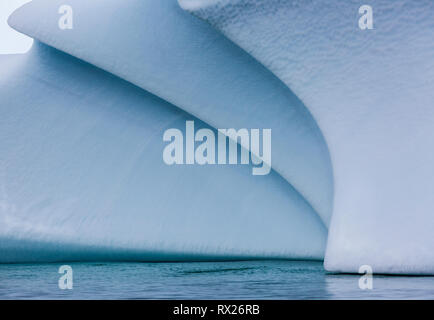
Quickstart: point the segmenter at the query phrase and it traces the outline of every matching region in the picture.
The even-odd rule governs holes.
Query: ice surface
[[[322,259],[325,246],[327,230],[314,210],[282,177],[273,171],[267,176],[251,176],[251,166],[168,166],[162,161],[163,133],[168,128],[182,128],[187,120],[195,120],[196,128],[209,126],[174,106],[123,80],[75,58],[36,42],[33,48],[27,55],[0,56],[0,70],[7,70],[0,74],[0,238],[0,262],[16,262],[78,260],[180,260],[264,258]]]
[[[328,226],[332,209],[332,175],[328,151],[318,127],[305,107],[291,91],[269,71],[203,21],[182,10],[176,0],[72,0],[67,3],[72,7],[75,19],[72,31],[58,29],[58,8],[65,2],[61,0],[35,0],[19,9],[10,17],[9,22],[12,27],[47,44],[77,57],[116,75],[159,96],[216,128],[272,128],[272,167],[303,195],[320,216],[324,224]]]
[[[19,33],[11,28],[7,23],[7,18],[13,11],[31,0],[9,0],[7,1],[1,1],[0,4],[0,54],[10,54],[23,53],[27,52],[30,48],[33,42],[31,38]]]
[[[319,124],[329,147],[334,175],[334,207],[327,246],[325,266],[329,271],[357,272],[360,265],[369,264],[376,273],[434,273],[434,92],[434,2],[430,0],[413,1],[407,0],[388,1],[382,0],[373,2],[374,30],[361,30],[358,26],[360,1],[317,0],[309,1],[248,0],[222,1],[201,6],[197,1],[180,0],[180,5],[207,21],[262,63],[281,79],[303,101]]]
[[[332,207],[334,193],[333,217],[329,233],[325,266],[329,271],[356,272],[362,264],[372,265],[374,273],[434,274],[434,151],[434,19],[434,4],[430,1],[375,1],[373,30],[358,29],[358,1],[265,1],[243,0],[206,1],[180,0],[182,6],[210,23],[260,62],[255,60],[208,25],[180,9],[174,0],[156,1],[122,0],[69,0],[75,15],[74,30],[59,30],[57,9],[64,1],[34,0],[14,13],[8,22],[16,29],[70,55],[63,54],[39,44],[29,55],[0,57],[0,135],[0,179],[0,241],[2,262],[74,259],[189,260],[194,259],[252,257],[321,258]],[[162,160],[162,134],[166,128],[180,127],[194,116],[213,128],[272,128],[272,174],[263,177],[251,176],[250,166],[166,166]],[[333,185],[327,147],[306,106],[313,115],[327,140],[333,167]],[[69,56],[74,56],[106,70],[109,74]],[[145,89],[165,100],[160,100],[141,89]]]

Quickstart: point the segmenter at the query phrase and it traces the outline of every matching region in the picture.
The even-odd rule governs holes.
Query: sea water
[[[330,274],[324,271],[322,262],[294,261],[241,261],[235,262],[138,263],[63,263],[41,264],[0,264],[0,299],[434,299],[434,277],[400,276],[373,276],[373,290],[363,290],[359,288],[360,275]],[[59,267],[66,264],[72,267],[73,273],[73,289],[59,289]]]

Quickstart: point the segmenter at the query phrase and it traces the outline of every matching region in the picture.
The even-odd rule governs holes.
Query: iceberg
[[[199,20],[182,11],[175,1],[130,1],[130,7],[123,1],[70,1],[75,12],[82,12],[74,30],[58,30],[56,1],[34,1],[17,10],[9,19],[10,24],[38,40],[26,55],[0,56],[0,121],[0,262],[37,262],[75,260],[118,260],[163,261],[249,259],[256,258],[323,259],[327,234],[325,222],[331,199],[326,198],[330,176],[328,152],[317,126],[303,105],[277,78],[237,47]],[[281,162],[285,178],[274,168],[268,176],[252,176],[252,166],[168,166],[163,161],[163,134],[167,128],[183,128],[187,120],[194,120],[196,128],[216,129],[210,123],[229,128],[261,127],[261,118],[277,138],[279,133],[288,135],[273,140],[273,164]],[[297,177],[307,191],[309,184],[321,186],[308,193],[324,211],[322,217],[290,179],[289,171]],[[167,39],[157,39],[151,25],[162,25],[165,20],[172,30],[180,30],[178,41],[171,47],[167,47],[173,34],[159,32]],[[285,164],[283,160],[291,156],[299,144],[306,144],[304,150],[307,159],[296,158]],[[127,18],[133,26],[146,21],[148,32],[143,35],[124,22]],[[92,18],[113,17],[114,12],[120,15],[110,24]],[[205,38],[213,35],[216,44],[206,46]],[[203,41],[191,49],[188,44],[199,41],[198,34]],[[103,51],[99,42],[104,33],[106,38]],[[189,47],[190,56],[180,51]],[[214,58],[216,65],[205,69]],[[306,168],[312,176],[300,174]],[[234,58],[234,64],[222,63]],[[277,153],[279,144],[285,147]],[[202,120],[194,115],[205,115]]]
[[[0,55],[0,253],[0,262],[90,260],[188,261],[269,258],[300,259],[323,259],[327,271],[357,273],[362,265],[370,265],[374,273],[399,274],[434,274],[434,197],[434,131],[431,126],[434,121],[434,6],[431,1],[379,0],[373,5],[374,29],[359,29],[359,1],[240,0],[69,0],[74,16],[73,29],[59,28],[61,0],[34,0],[15,11],[9,18],[10,27],[36,40],[33,49],[25,55]],[[253,176],[252,165],[167,165],[163,160],[164,132],[172,127],[182,131],[188,121],[216,133],[219,128],[271,129],[272,133],[272,169],[269,175]],[[240,150],[250,150],[249,145],[237,140]],[[261,157],[255,148],[250,157]]]
[[[312,206],[327,227],[331,217],[333,183],[328,150],[318,126],[302,102],[276,77],[259,63],[204,22],[183,11],[175,0],[152,0],[148,1],[132,0],[97,0],[93,1],[75,0],[68,2],[76,17],[73,30],[63,30],[58,27],[58,8],[63,5],[61,0],[37,0],[20,7],[9,19],[9,24],[17,30],[53,47],[94,65],[152,93],[202,120],[214,128],[270,128],[273,133],[273,169],[288,181]]]
[[[434,166],[434,128],[434,4],[431,0],[413,1],[402,0],[394,1],[380,0],[372,3],[374,29],[361,30],[358,25],[360,1],[287,1],[269,0],[205,1],[179,0],[182,7],[205,20],[254,57],[284,82],[300,99],[313,115],[325,137],[330,153],[334,178],[334,197],[332,218],[329,230],[325,261],[325,269],[335,272],[358,272],[360,265],[370,265],[375,273],[434,274]]]

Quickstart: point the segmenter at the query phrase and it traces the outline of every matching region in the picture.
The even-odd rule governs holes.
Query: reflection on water
[[[57,270],[61,264],[36,264],[0,265],[0,299],[371,299],[434,299],[434,277],[416,277],[374,276],[374,290],[361,290],[358,286],[359,275],[337,275],[327,274],[323,269],[321,262],[289,261],[245,261],[241,262],[161,263],[69,263],[73,269],[74,290],[59,290],[58,285],[59,275]]]

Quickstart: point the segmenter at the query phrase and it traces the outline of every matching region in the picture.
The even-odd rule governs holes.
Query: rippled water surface
[[[327,274],[324,270],[321,262],[287,261],[247,261],[241,262],[161,263],[67,263],[73,268],[73,290],[59,290],[58,282],[60,275],[57,271],[62,264],[18,264],[0,265],[0,299],[369,299],[434,299],[434,277],[374,276],[373,290],[360,290],[358,284],[360,276],[354,275],[339,275]]]

